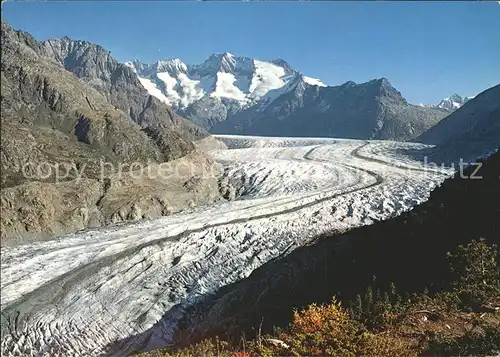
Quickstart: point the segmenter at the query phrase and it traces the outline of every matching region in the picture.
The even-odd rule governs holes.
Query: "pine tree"
[[[386,291],[383,296],[383,300],[382,300],[385,305],[390,307],[392,305],[391,301],[389,297],[389,295]]]
[[[389,286],[389,296],[391,300],[395,299],[397,295],[396,287],[394,283],[395,282],[391,282]]]
[[[365,295],[363,301],[363,311],[367,316],[371,314],[373,303],[373,293],[371,285],[370,287],[369,285],[365,293]]]
[[[351,314],[353,318],[354,319],[358,320],[361,319],[363,312],[363,306],[362,299],[360,294],[357,294],[354,300],[354,301],[351,302]]]

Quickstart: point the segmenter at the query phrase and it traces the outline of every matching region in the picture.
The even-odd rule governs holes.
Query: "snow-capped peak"
[[[144,63],[137,60],[133,60],[135,61],[130,61],[124,62],[125,65],[130,68],[134,71],[134,73],[140,74],[146,70],[148,67],[149,69],[149,65]]]
[[[248,57],[235,56],[227,51],[223,53],[214,53],[206,60],[202,64],[190,66],[190,72],[194,75],[200,77],[210,75],[215,77],[218,72],[247,75],[253,71],[253,59]]]
[[[236,56],[228,52],[211,54],[203,63],[196,65],[187,65],[179,59],[160,60],[151,65],[146,65],[137,61],[124,63],[137,73],[141,82],[152,95],[167,103],[177,109],[182,109],[205,97],[217,98],[223,101],[230,100],[234,108],[244,108],[256,104],[262,99],[268,103],[281,93],[282,94],[296,87],[296,82],[299,77],[303,86],[310,85],[324,87],[326,86],[321,80],[303,75],[294,69],[284,60],[263,61],[243,56]]]
[[[440,101],[435,107],[451,111],[458,109],[466,103],[471,99],[474,97],[462,97],[456,93]]]
[[[187,66],[179,59],[171,59],[167,60],[160,60],[153,64],[152,66],[156,72],[167,72],[170,74],[187,73]]]

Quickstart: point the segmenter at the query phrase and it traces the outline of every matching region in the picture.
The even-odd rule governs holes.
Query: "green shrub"
[[[500,268],[498,265],[498,248],[496,245],[488,246],[485,239],[481,238],[480,240],[474,240],[465,246],[461,244],[458,248],[456,254],[448,253],[448,257],[450,269],[454,276],[452,285],[461,302],[461,308],[473,311],[479,309],[481,305],[486,304],[500,298]]]

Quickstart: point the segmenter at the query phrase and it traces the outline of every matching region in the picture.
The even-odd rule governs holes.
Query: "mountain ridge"
[[[276,98],[262,110],[254,110],[250,109],[237,113],[227,120],[219,123],[210,130],[215,133],[228,134],[317,137],[321,136],[362,139],[400,140],[412,140],[437,123],[449,113],[441,109],[419,107],[408,103],[401,93],[392,86],[387,78],[383,77],[359,84],[350,81],[338,86],[321,87],[309,85],[303,82]]]
[[[418,137],[417,141],[427,144],[438,145],[433,158],[439,162],[449,161],[451,158],[456,159],[461,158],[465,160],[473,160],[478,157],[489,154],[500,145],[500,84],[499,84],[482,92],[453,112],[439,123]]]
[[[224,52],[213,54],[201,64],[187,65],[179,59],[163,60],[149,65],[136,61],[124,63],[134,70],[141,82],[148,91],[173,107],[177,112],[206,129],[214,133],[260,135],[301,136],[307,135],[320,136],[329,135],[365,139],[377,139],[410,140],[415,138],[447,115],[449,111],[436,107],[418,107],[408,103],[401,93],[392,86],[388,79],[384,77],[359,84],[350,81],[338,86],[327,86],[321,80],[309,77],[294,69],[284,59],[276,59],[268,62]],[[330,108],[338,105],[333,98],[325,98],[319,103],[304,101],[301,97],[305,92],[312,93],[316,91],[324,93],[336,91],[332,88],[354,89],[364,85],[370,87],[378,84],[378,89],[370,90],[371,99],[380,100],[382,108],[376,109],[372,105],[371,114],[365,123],[359,122],[359,128],[364,134],[357,134],[355,128],[334,130],[330,128],[336,121],[330,122],[323,117],[316,131],[309,128],[298,128],[296,123],[289,123],[288,118],[300,107],[302,115],[315,120]],[[268,127],[268,122],[276,121],[276,113],[281,117],[278,121],[288,120],[286,125],[273,124],[272,131]],[[343,111],[353,111],[350,115],[354,115],[357,104],[353,102],[350,109],[344,107]],[[393,115],[400,115],[404,118],[397,123]],[[287,130],[289,125],[297,127],[294,131]],[[386,129],[383,128],[383,122],[387,122]],[[367,133],[365,126],[371,126]],[[272,105],[274,109],[265,111]],[[307,120],[294,118],[289,120]]]
[[[147,91],[143,86],[130,68],[114,59],[109,51],[99,45],[80,40],[73,40],[68,37],[64,37],[60,39],[52,39],[41,41],[37,49],[42,55],[50,58],[105,95],[112,104],[129,114],[132,119],[141,126],[165,127],[177,132],[188,140],[197,140],[209,135],[200,128],[197,128],[175,113],[169,107]]]

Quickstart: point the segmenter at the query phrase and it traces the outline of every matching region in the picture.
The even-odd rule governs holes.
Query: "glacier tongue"
[[[202,297],[225,285],[247,276],[256,268],[273,258],[307,242],[316,235],[328,231],[340,231],[398,214],[426,199],[430,191],[451,173],[447,170],[437,171],[428,169],[399,153],[406,148],[416,150],[428,147],[420,144],[327,139],[234,137],[219,137],[232,149],[211,151],[211,155],[226,166],[225,175],[228,180],[240,183],[243,194],[242,199],[198,208],[163,218],[78,233],[57,240],[12,248],[2,248],[2,300],[2,355],[13,356],[49,355],[54,356],[100,355],[106,352],[112,355],[123,355],[126,351],[158,347],[170,341],[177,322],[182,317],[183,309]]]

